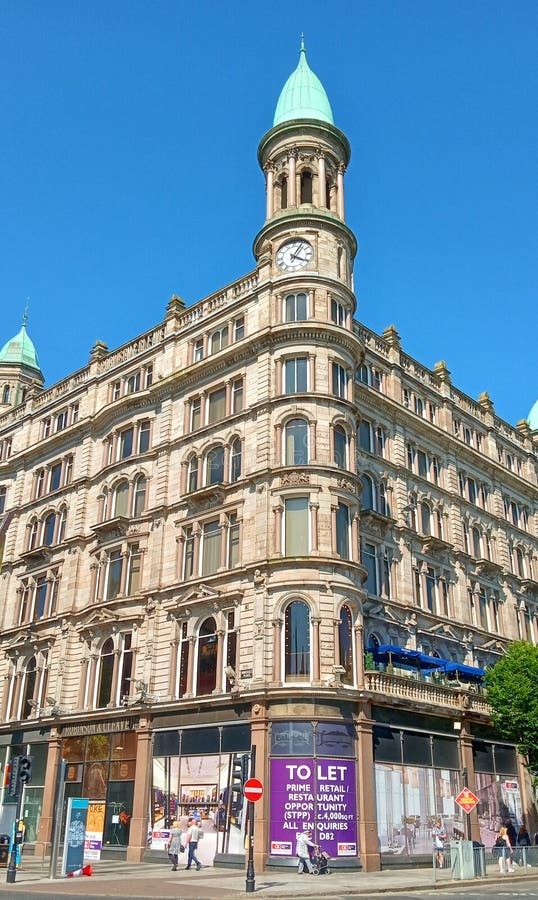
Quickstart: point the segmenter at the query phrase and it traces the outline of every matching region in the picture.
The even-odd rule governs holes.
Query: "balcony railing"
[[[476,713],[486,716],[490,716],[490,709],[485,696],[465,687],[448,687],[435,683],[410,677],[399,676],[379,671],[366,671],[364,677],[366,690],[377,695],[383,695],[392,699],[398,699],[451,709]]]

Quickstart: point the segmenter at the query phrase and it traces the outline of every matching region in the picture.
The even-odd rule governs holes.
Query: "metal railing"
[[[532,875],[536,877],[538,865],[538,846],[516,846],[511,852],[507,848],[485,847],[473,842],[472,853],[466,853],[462,846],[465,842],[455,841],[445,845],[442,850],[434,850],[432,856],[433,879],[435,883],[440,880],[461,880],[471,878],[482,878],[505,874]]]

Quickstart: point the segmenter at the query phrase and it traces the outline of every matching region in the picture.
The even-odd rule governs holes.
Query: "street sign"
[[[468,788],[465,786],[455,799],[455,801],[465,812],[469,814],[479,802],[478,797]]]
[[[244,789],[244,796],[249,801],[254,802],[260,799],[263,795],[263,784],[258,778],[250,778],[245,782]]]

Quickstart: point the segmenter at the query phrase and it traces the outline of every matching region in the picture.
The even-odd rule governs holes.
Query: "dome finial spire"
[[[320,121],[333,125],[334,121],[332,112],[327,95],[319,79],[309,67],[306,57],[304,34],[301,34],[301,43],[299,61],[296,69],[289,77],[282,90],[277,105],[273,122],[273,127],[288,121],[304,119]]]
[[[28,320],[29,306],[29,302],[30,298],[28,296],[22,319],[22,327],[26,328],[26,327]]]
[[[306,53],[305,46],[304,37],[304,33],[301,33],[301,41],[300,52]]]

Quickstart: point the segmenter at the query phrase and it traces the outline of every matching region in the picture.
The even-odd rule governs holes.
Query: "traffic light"
[[[17,796],[17,791],[19,780],[19,766],[20,756],[13,756],[10,762],[10,766],[8,786],[8,793],[13,797]]]
[[[29,784],[31,780],[32,774],[32,758],[29,756],[23,755],[19,757],[18,776],[21,783],[25,784]]]

